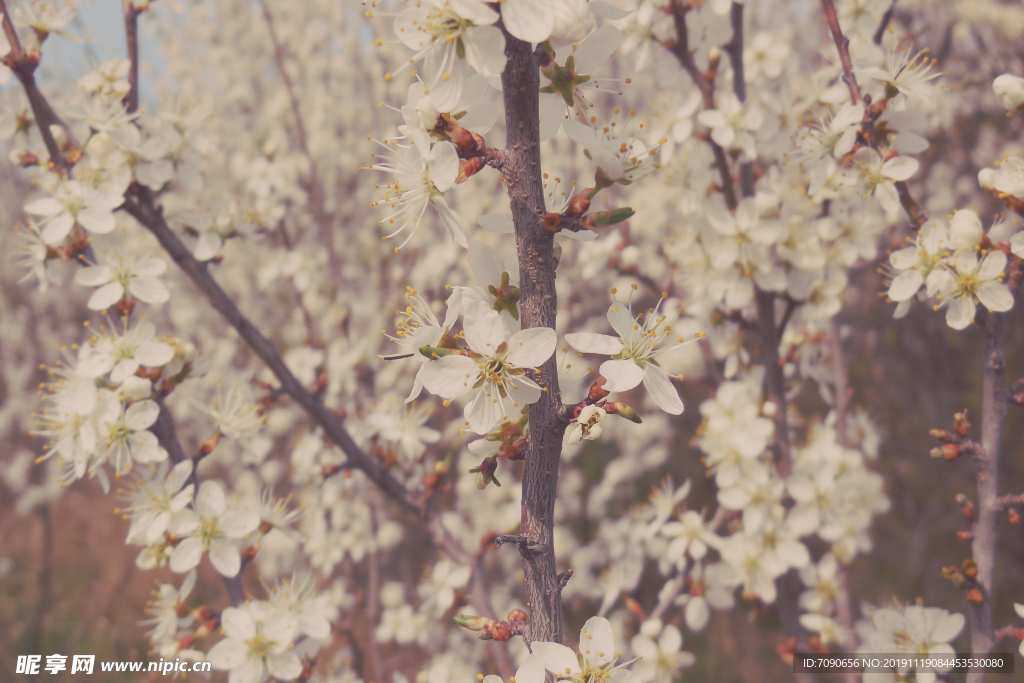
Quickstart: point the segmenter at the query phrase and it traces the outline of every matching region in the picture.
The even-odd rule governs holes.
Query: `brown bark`
[[[507,134],[503,171],[511,204],[520,270],[520,314],[524,328],[555,327],[557,304],[552,234],[545,229],[542,219],[545,212],[539,145],[539,67],[530,46],[506,33],[507,64],[502,77]],[[553,547],[554,508],[562,437],[567,423],[562,414],[555,356],[542,365],[536,379],[544,390],[540,400],[529,407],[529,433],[523,481],[521,531],[530,541],[518,545],[523,560],[529,616],[526,641],[562,642],[561,598]]]
[[[969,615],[971,631],[971,653],[981,657],[991,652],[995,642],[991,610],[994,568],[997,549],[998,525],[1000,514],[998,483],[998,468],[1002,427],[1007,408],[1006,393],[1003,387],[1004,373],[1004,353],[1005,315],[997,313],[988,313],[984,322],[985,335],[981,435],[982,452],[977,458],[977,486],[978,490],[977,523],[972,544],[972,556],[978,568],[976,582],[982,593],[982,603],[969,602]],[[978,683],[984,679],[984,673],[968,673],[967,683]]]

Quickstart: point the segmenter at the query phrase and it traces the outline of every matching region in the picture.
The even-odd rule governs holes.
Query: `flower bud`
[[[489,624],[495,620],[492,619],[474,615],[458,615],[452,618],[457,624],[472,631],[480,631],[488,627]]]
[[[624,403],[618,402],[608,402],[603,406],[607,412],[618,415],[635,423],[639,424],[643,423],[640,417],[633,408]]]
[[[978,569],[977,565],[973,559],[968,558],[964,560],[963,565],[963,573],[967,578],[972,579],[976,578],[978,573]]]
[[[975,603],[982,603],[984,599],[983,595],[979,588],[975,587],[970,590],[967,595],[967,601]]]
[[[971,426],[967,419],[967,410],[954,414],[953,424],[955,431],[962,437],[966,437]]]
[[[624,207],[608,211],[603,211],[585,215],[579,223],[584,227],[590,229],[600,227],[604,227],[619,223],[627,220],[634,215],[635,211],[628,207]]]
[[[992,85],[993,91],[997,99],[1008,111],[1012,112],[1024,104],[1024,79],[1010,74],[1004,74],[999,76],[994,80]]]

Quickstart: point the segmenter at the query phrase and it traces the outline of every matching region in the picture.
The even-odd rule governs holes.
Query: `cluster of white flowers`
[[[868,467],[880,450],[874,422],[833,387],[835,315],[859,294],[850,284],[891,243],[905,208],[916,232],[888,256],[885,285],[901,319],[915,299],[941,309],[957,331],[975,322],[979,303],[992,314],[1011,310],[1024,252],[1019,219],[999,214],[985,231],[976,196],[1024,207],[1024,162],[1014,146],[965,185],[930,144],[969,108],[942,94],[947,84],[980,79],[947,77],[910,39],[921,34],[898,19],[874,40],[887,1],[838,3],[854,71],[783,18],[747,10],[741,51],[729,41],[741,2],[670,3],[665,0],[472,0],[364,1],[371,22],[361,23],[344,3],[218,0],[189,5],[187,33],[171,15],[159,15],[173,104],[164,95],[129,112],[132,62],[116,58],[80,74],[54,105],[58,123],[41,132],[37,105],[17,86],[0,91],[0,137],[11,146],[10,160],[35,174],[13,260],[45,289],[67,295],[60,305],[117,317],[51,369],[36,430],[63,483],[123,476],[127,535],[141,569],[169,566],[184,582],[160,585],[144,626],[160,656],[210,661],[234,683],[295,679],[329,643],[340,608],[379,618],[345,637],[419,648],[416,683],[446,683],[485,661],[481,644],[450,623],[455,610],[519,606],[519,560],[512,551],[484,554],[494,535],[520,532],[524,485],[495,468],[528,457],[529,407],[546,397],[542,369],[556,364],[564,431],[553,530],[555,556],[575,572],[561,594],[567,605],[601,605],[580,634],[579,652],[547,641],[517,652],[516,683],[542,683],[549,674],[578,683],[669,683],[696,660],[683,646],[682,627],[696,633],[741,599],[773,606],[785,574],[801,577],[800,624],[824,646],[871,652],[949,653],[964,618],[922,606],[865,607],[856,626],[844,614],[847,565],[872,549],[870,525],[890,508],[882,477]],[[545,166],[531,171],[545,198],[535,217],[552,235],[559,327],[525,327],[520,299],[535,284],[505,194],[520,192],[495,141],[507,133],[506,49],[530,42],[538,81],[537,140]],[[254,359],[124,212],[149,196],[187,250],[169,259],[215,277],[261,333],[259,356],[276,355],[324,411],[312,420],[282,381]],[[11,14],[25,50],[38,57],[50,35],[64,36],[74,14],[70,4],[17,1]],[[248,566],[266,582],[266,597],[220,609],[197,604],[196,577],[203,558],[236,588]],[[1014,116],[1024,111],[1024,81],[1002,64],[984,95]],[[371,479],[406,488],[402,506],[422,508],[434,540],[399,515]],[[683,372],[700,377],[700,427],[684,452],[682,392],[694,396]],[[690,452],[703,456],[707,509],[693,504],[695,483],[671,481]],[[33,504],[60,494],[35,486],[12,464],[1,472]],[[351,598],[304,573],[307,568],[370,585]],[[817,385],[827,418],[790,401],[807,385]],[[370,168],[388,178],[373,188],[351,171],[375,144]],[[660,575],[654,613],[637,601],[654,567]],[[348,431],[352,444],[331,444],[324,414]],[[347,664],[313,681],[360,683]],[[989,128],[971,163],[1004,144]],[[783,386],[766,389],[768,369],[778,357]],[[44,136],[64,155],[67,168],[51,162]],[[613,631],[639,659],[624,665]],[[145,14],[174,10],[142,1],[131,5]],[[374,473],[342,451],[362,448]],[[969,20],[955,14],[956,36],[971,34]],[[449,239],[418,229],[436,219]],[[159,305],[151,325],[139,304]],[[912,202],[919,185],[939,188]],[[372,33],[382,57],[365,49]],[[0,33],[0,57],[13,49]],[[0,86],[13,75],[0,64]]]
[[[986,233],[977,214],[968,208],[956,212],[949,221],[934,219],[922,226],[913,245],[891,253],[889,259],[894,275],[888,291],[889,298],[899,303],[894,316],[900,318],[906,315],[913,300],[937,299],[935,310],[946,306],[946,322],[953,329],[962,330],[974,322],[978,303],[993,312],[1004,312],[1013,308],[1014,298],[1005,281],[1009,260],[1007,252],[1013,250],[1024,251],[1024,243],[1019,236],[1019,219],[997,221]]]

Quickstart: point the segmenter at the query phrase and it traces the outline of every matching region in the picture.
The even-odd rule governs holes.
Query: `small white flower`
[[[992,88],[996,97],[1006,109],[1012,112],[1024,104],[1024,79],[1010,74],[1004,74],[997,77],[993,82]]]
[[[954,254],[950,262],[954,275],[954,282],[944,304],[949,303],[946,318],[947,324],[954,329],[964,329],[974,321],[976,306],[979,302],[992,312],[1004,312],[1013,308],[1014,298],[1009,289],[1002,281],[1002,275],[1007,263],[1007,257],[1002,251],[992,250],[981,261],[973,250],[961,249]]]
[[[178,573],[189,571],[198,565],[204,552],[209,552],[210,560],[216,570],[222,575],[229,578],[237,575],[241,567],[241,558],[235,540],[244,538],[259,526],[260,518],[256,511],[228,508],[222,487],[216,481],[206,481],[201,485],[192,509],[184,509],[176,513],[169,523],[168,532],[183,539],[175,548],[170,559],[170,569]]]
[[[676,415],[683,413],[683,405],[667,374],[656,361],[658,356],[696,340],[685,341],[679,336],[673,344],[670,323],[675,316],[659,315],[658,310],[664,297],[655,308],[635,319],[631,310],[616,300],[609,308],[607,318],[618,337],[587,332],[566,334],[566,341],[581,352],[611,355],[611,359],[601,364],[600,373],[607,381],[605,388],[614,392],[628,391],[642,382],[655,403],[668,413]]]
[[[839,159],[851,151],[855,143],[860,124],[864,115],[863,105],[846,102],[834,117],[829,115],[819,120],[817,126],[811,126],[798,144],[803,155],[810,160],[816,160],[830,156]]]
[[[660,620],[652,620],[644,623],[639,634],[632,639],[631,648],[642,659],[632,667],[632,673],[636,675],[640,683],[670,683],[682,669],[692,666],[696,662],[693,654],[682,650],[683,638],[678,628],[670,623],[662,628]]]
[[[279,582],[268,598],[271,606],[296,621],[296,632],[318,640],[325,640],[331,633],[330,621],[336,617],[337,609],[331,602],[329,593],[317,594],[312,575],[308,574],[294,574],[290,577]]]
[[[932,72],[932,64],[926,56],[928,50],[923,50],[913,55],[910,46],[900,47],[893,31],[889,30],[885,35],[883,47],[887,50],[885,68],[871,67],[858,70],[861,74],[885,83],[888,97],[895,111],[901,111],[910,99],[929,101],[938,87],[931,81],[941,75],[941,72]]]
[[[423,387],[422,376],[429,359],[419,353],[419,349],[425,346],[436,347],[450,330],[456,321],[461,309],[464,288],[454,288],[447,301],[447,310],[443,325],[439,323],[428,302],[411,287],[407,287],[406,299],[409,303],[404,311],[399,313],[405,317],[398,324],[398,329],[394,336],[385,335],[400,347],[400,353],[378,356],[382,360],[396,360],[408,357],[421,364],[415,377],[413,386],[405,402],[409,403],[419,396]]]
[[[385,186],[384,198],[371,206],[388,205],[393,211],[378,222],[387,228],[398,227],[383,238],[388,240],[409,228],[409,234],[396,251],[406,244],[414,235],[427,208],[431,206],[454,241],[464,248],[468,248],[468,228],[463,218],[449,208],[443,196],[445,192],[455,187],[460,168],[457,150],[452,143],[445,141],[431,143],[424,130],[409,128],[408,132],[414,141],[393,165],[383,163],[373,164],[370,168],[394,174],[394,181]]]
[[[424,610],[432,608],[434,615],[440,618],[455,602],[455,590],[464,587],[470,578],[470,567],[466,566],[460,567],[455,566],[451,561],[445,559],[434,565],[429,579],[419,586],[419,592],[424,601],[420,609]]]
[[[506,342],[504,327],[497,312],[491,310],[487,315],[466,319],[464,327],[466,340],[469,346],[469,355],[454,353],[430,362],[422,369],[422,384],[431,392],[447,399],[453,399],[470,392],[476,391],[474,398],[465,408],[465,417],[473,431],[478,434],[486,434],[496,424],[518,414],[522,406],[535,403],[542,394],[541,386],[526,376],[528,371],[536,369],[554,354],[557,338],[554,330],[545,327],[528,329],[515,333]]]
[[[113,211],[125,201],[122,195],[87,187],[77,180],[69,180],[60,182],[53,192],[53,196],[31,202],[24,207],[27,213],[42,217],[44,227],[41,238],[49,245],[59,245],[71,231],[74,226],[78,225],[92,233],[103,234],[111,232],[115,226]]]
[[[582,439],[594,440],[599,439],[603,430],[601,422],[607,414],[603,408],[593,405],[589,405],[581,410],[580,414],[568,428],[568,444],[573,445],[578,444]]]
[[[80,285],[99,287],[92,295],[87,304],[90,309],[100,311],[107,309],[129,294],[139,300],[148,303],[164,303],[171,297],[166,287],[158,278],[167,268],[164,260],[141,253],[134,249],[112,251],[105,259],[103,264],[81,269],[76,274],[76,280]]]
[[[896,212],[900,206],[899,194],[895,186],[895,182],[905,181],[915,174],[919,166],[918,160],[904,156],[896,156],[883,162],[877,154],[871,151],[869,160],[859,165],[860,177],[858,184],[858,188],[865,197],[876,196],[883,209],[889,212]]]
[[[267,679],[268,675],[280,680],[292,680],[302,673],[302,663],[291,647],[297,632],[297,621],[292,615],[279,611],[266,602],[253,601],[240,608],[227,608],[222,612],[221,622],[226,638],[215,645],[208,653],[208,658],[214,669],[230,671],[229,677],[230,683],[261,683]]]
[[[945,293],[951,285],[952,279],[949,272],[945,267],[946,248],[950,242],[948,229],[945,221],[934,219],[925,224],[919,231],[915,245],[895,251],[889,256],[890,263],[897,274],[890,285],[887,295],[895,302],[908,302],[925,284],[928,297]],[[898,309],[898,313],[905,314],[906,308]],[[897,313],[896,317],[903,317]]]
[[[180,587],[176,588],[170,584],[161,584],[155,592],[156,598],[148,605],[146,611],[152,617],[139,623],[142,625],[154,627],[147,634],[151,642],[157,645],[175,638],[180,627],[187,627],[193,622],[192,617],[182,616],[179,611],[183,608],[184,602],[191,593],[195,585],[197,576],[195,570],[191,570],[186,576]]]
[[[698,122],[711,129],[712,140],[724,149],[741,149],[750,160],[756,158],[756,150],[752,133],[760,129],[764,119],[763,111],[754,104],[741,102],[733,92],[723,92],[718,97],[717,108],[705,110],[698,114]]]
[[[152,325],[140,323],[133,328],[125,327],[121,335],[111,334],[103,336],[91,346],[83,346],[79,355],[78,374],[84,377],[96,378],[110,372],[110,382],[115,385],[119,385],[136,373],[141,366],[156,368],[168,363],[174,358],[174,349],[166,343],[153,341],[154,329]]]
[[[624,130],[622,126],[607,126],[601,131],[574,120],[564,122],[563,127],[567,135],[584,149],[586,156],[596,164],[600,174],[604,175],[603,182],[608,184],[617,183],[628,185],[648,174],[655,166],[654,149],[649,150],[638,138],[628,139],[621,136]]]
[[[121,511],[131,514],[131,519],[126,541],[146,545],[154,543],[163,536],[173,515],[186,507],[193,500],[194,484],[185,484],[192,472],[192,460],[186,459],[174,466],[168,474],[165,460],[156,470],[141,478],[129,493],[131,505]]]
[[[99,461],[109,460],[113,466],[116,474],[123,475],[131,469],[133,462],[148,463],[165,460],[168,456],[167,450],[160,446],[156,436],[147,429],[156,421],[161,408],[155,401],[149,400],[138,401],[126,408],[116,395],[110,394],[100,410],[99,422],[106,437],[105,450],[101,453]]]

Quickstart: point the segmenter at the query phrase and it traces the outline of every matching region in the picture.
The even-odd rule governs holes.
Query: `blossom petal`
[[[196,567],[199,563],[202,557],[203,551],[203,545],[201,539],[194,537],[190,537],[185,539],[177,545],[171,555],[169,563],[170,568],[173,572],[182,573],[190,570]]]
[[[602,666],[616,659],[614,636],[610,622],[604,617],[595,616],[588,619],[581,631],[580,648],[587,662],[592,666]]]
[[[222,540],[214,543],[209,550],[209,556],[211,563],[217,571],[223,576],[229,578],[236,576],[239,572],[241,567],[241,561],[240,554],[237,547],[228,541]]]
[[[207,656],[207,661],[211,662],[213,668],[219,670],[234,670],[248,660],[248,646],[244,641],[233,638],[225,638],[211,648]]]
[[[534,642],[532,646],[533,652],[540,655],[547,670],[562,676],[580,673],[579,662],[576,653],[566,646],[551,642]]]
[[[246,641],[251,639],[256,635],[257,629],[256,623],[248,609],[242,608],[229,608],[224,609],[221,619],[222,628],[229,639],[234,639],[242,641]]]
[[[995,312],[1004,312],[1010,310],[1014,304],[1014,298],[1008,287],[1003,284],[990,281],[979,286],[976,292],[977,299],[989,310]]]
[[[592,353],[606,355],[613,355],[620,352],[623,348],[621,339],[607,335],[587,332],[571,333],[565,335],[566,342],[578,351],[585,353]]]
[[[102,311],[117,303],[124,296],[124,288],[120,282],[111,282],[100,287],[91,295],[87,303],[87,307],[91,310]]]
[[[258,512],[251,510],[234,510],[226,513],[218,519],[218,527],[228,538],[242,538],[252,532],[259,526],[260,520],[260,516]]]
[[[423,366],[418,374],[425,388],[432,393],[447,399],[453,399],[468,392],[476,381],[479,374],[479,369],[476,362],[466,356],[460,355],[450,355],[427,363]]]
[[[895,181],[904,181],[910,178],[919,169],[919,162],[912,157],[898,156],[887,161],[882,165],[881,172],[882,175]]]
[[[288,681],[292,680],[299,676],[302,672],[302,665],[297,655],[292,651],[280,652],[282,653],[267,655],[266,664],[271,676],[279,680]]]
[[[507,60],[505,53],[505,39],[500,30],[493,26],[487,26],[478,26],[464,32],[461,37],[465,50],[465,58],[468,65],[483,76],[488,77],[501,75]]]
[[[224,491],[219,482],[208,480],[202,483],[197,494],[195,504],[196,513],[201,517],[206,518],[213,518],[218,517],[224,513],[226,507]]]
[[[170,293],[164,284],[158,279],[154,277],[145,276],[131,279],[128,284],[128,290],[135,298],[146,303],[162,303],[168,301],[170,297]]]
[[[631,359],[624,360],[610,360],[603,363],[600,368],[600,374],[606,378],[607,382],[605,386],[606,390],[618,392],[631,390],[644,380],[644,371]]]
[[[917,270],[908,270],[901,273],[893,280],[888,291],[888,295],[893,301],[900,302],[910,298],[917,293],[923,283],[923,278],[921,272]]]
[[[508,342],[509,349],[506,359],[508,363],[521,368],[536,368],[548,360],[554,352],[557,344],[557,336],[553,329],[546,327],[538,327],[523,330],[512,335]]]
[[[949,326],[956,330],[962,330],[972,323],[975,315],[976,306],[972,297],[962,297],[953,300],[950,304],[946,316],[946,321]]]
[[[676,390],[672,385],[668,375],[662,368],[649,362],[643,370],[643,384],[657,405],[669,414],[677,415],[683,413],[684,407]]]
[[[521,40],[532,43],[541,43],[549,37],[554,25],[554,14],[550,3],[546,0],[507,0],[500,4],[502,19],[505,27],[511,35]]]
[[[472,402],[465,407],[464,416],[470,427],[477,434],[485,434],[504,417],[503,412],[503,406],[498,393],[492,382],[488,382],[478,392]]]

